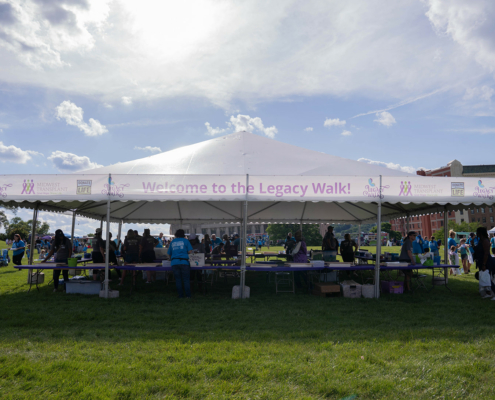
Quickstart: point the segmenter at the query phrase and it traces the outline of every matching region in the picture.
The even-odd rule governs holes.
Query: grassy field
[[[15,399],[59,398],[64,399],[322,399],[402,399],[468,399],[491,398],[495,392],[495,302],[481,299],[473,275],[450,278],[451,293],[440,286],[431,292],[419,291],[413,294],[385,295],[379,300],[313,297],[304,292],[275,295],[274,283],[267,283],[265,273],[247,273],[247,283],[251,288],[251,299],[236,302],[229,298],[234,281],[215,283],[206,296],[195,293],[191,300],[177,300],[174,285],[158,282],[151,285],[140,284],[137,292],[130,295],[128,285],[121,289],[121,298],[111,300],[53,292],[48,271],[40,292],[27,292],[27,271],[19,272],[11,266],[0,268],[0,398]]]

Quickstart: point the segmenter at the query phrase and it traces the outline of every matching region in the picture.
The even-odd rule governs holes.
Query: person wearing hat
[[[93,264],[100,264],[105,263],[104,254],[105,248],[106,246],[104,241],[102,238],[102,229],[98,227],[95,231],[95,234],[91,241],[92,246],[93,250],[92,255],[92,260]],[[93,269],[93,280],[98,280],[98,274],[100,270],[96,269]]]
[[[168,254],[171,259],[171,264],[175,279],[179,298],[183,298],[185,291],[185,296],[189,298],[191,297],[190,282],[190,272],[189,255],[194,251],[189,240],[185,239],[185,233],[183,229],[178,229],[175,234],[175,238],[171,243],[168,250]]]
[[[205,254],[205,244],[200,242],[198,236],[194,233],[193,233],[189,235],[188,239],[193,249],[194,254],[195,253],[200,253]],[[202,291],[202,281],[203,275],[202,271],[198,270],[199,271],[192,271],[191,274],[191,279],[196,279],[198,283],[198,291]]]
[[[71,242],[64,234],[62,230],[58,229],[55,233],[55,237],[53,245],[49,253],[42,262],[43,263],[50,259],[50,258],[55,253],[55,262],[62,264],[67,264],[69,259],[72,255],[72,247]],[[65,282],[69,281],[68,273],[68,269],[54,269],[53,274],[54,292],[58,291],[59,283],[59,278],[61,271]]]

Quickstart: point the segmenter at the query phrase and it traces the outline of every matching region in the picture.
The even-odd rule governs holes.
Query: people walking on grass
[[[466,243],[466,239],[461,239],[459,248],[460,250],[462,266],[465,274],[469,274],[470,272],[470,268],[471,264],[469,261],[470,250],[470,246]]]
[[[51,256],[55,254],[55,262],[62,264],[67,264],[69,259],[72,255],[72,246],[71,242],[64,234],[62,230],[58,229],[55,233],[55,239],[50,251],[46,257],[42,262],[43,263],[50,259]],[[54,269],[53,274],[54,292],[58,291],[60,273],[62,272],[63,277],[65,282],[69,281],[68,273],[68,269]]]
[[[495,272],[495,258],[490,256],[490,242],[487,231],[486,227],[479,227],[477,230],[476,235],[478,242],[476,246],[475,245],[474,258],[476,264],[480,271],[480,278],[482,273],[486,275],[485,271],[489,271],[490,284]],[[495,300],[495,297],[492,297],[492,300]]]
[[[14,265],[22,265],[22,259],[24,255],[25,251],[25,243],[21,238],[20,234],[15,234],[14,237],[11,248],[9,248],[9,250],[13,250],[13,261]]]
[[[175,239],[172,241],[168,250],[168,254],[171,259],[171,264],[175,279],[179,299],[184,297],[191,298],[190,281],[190,272],[189,255],[194,251],[188,239],[185,239],[185,233],[183,229],[178,229],[175,234]]]
[[[416,239],[416,232],[410,231],[407,236],[404,240],[399,257],[399,261],[406,262],[411,265],[416,265],[416,260],[415,256],[413,253],[413,244]],[[404,284],[406,291],[410,291],[411,287],[412,269],[408,269],[403,271],[405,276]]]

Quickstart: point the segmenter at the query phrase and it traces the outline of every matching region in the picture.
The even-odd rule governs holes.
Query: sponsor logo
[[[413,196],[412,191],[411,181],[401,181],[400,190],[399,196]]]
[[[92,180],[77,180],[77,187],[76,194],[81,195],[89,195],[91,194]]]
[[[493,200],[495,192],[495,187],[485,187],[481,180],[479,180],[477,185],[473,194],[476,197],[492,200]]]
[[[117,196],[121,198],[125,197],[123,192],[125,187],[129,187],[131,185],[129,184],[116,184],[109,176],[108,183],[103,185],[105,189],[100,192],[104,195]]]
[[[378,197],[382,199],[384,198],[384,196],[383,192],[391,186],[381,186],[381,188],[377,187],[372,178],[368,178],[368,185],[365,186],[365,191],[364,189],[363,195],[369,197]]]
[[[464,182],[451,182],[451,196],[454,197],[464,197],[465,195],[465,193]]]
[[[35,187],[33,179],[29,180],[30,179],[25,179],[22,185],[23,189],[21,193],[22,194],[35,194],[34,187],[35,189]]]
[[[3,184],[5,185],[0,186],[0,197],[5,198],[7,197],[7,190],[8,188],[14,186],[11,184]]]

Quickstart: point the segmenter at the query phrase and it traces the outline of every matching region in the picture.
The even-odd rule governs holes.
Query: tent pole
[[[378,299],[380,295],[380,267],[381,245],[381,206],[382,208],[381,201],[382,181],[382,177],[380,174],[380,195],[378,198],[377,222],[377,238],[376,251],[375,274],[375,297]]]
[[[73,210],[72,222],[71,231],[71,245],[74,250],[74,236],[75,226],[76,214],[76,210]]]
[[[358,228],[358,248],[360,248],[361,244],[361,223],[359,223]]]
[[[118,250],[120,250],[120,248],[118,244],[119,244],[121,240],[122,228],[122,220],[120,220],[119,223],[118,228],[117,245]]]
[[[447,206],[444,206],[444,224],[443,222],[444,228],[444,260],[445,264],[447,264],[448,256],[448,244],[447,246],[448,240],[448,223],[447,210]],[[447,278],[447,273],[446,275],[446,280]]]
[[[28,263],[29,261],[29,265],[33,265],[33,259],[34,253],[35,241],[36,227],[38,214],[39,202],[37,202],[35,207],[33,211],[33,220],[31,234],[30,253]],[[32,270],[29,270],[29,273],[31,277],[32,275]]]
[[[110,235],[109,237],[110,229],[110,214],[111,208],[110,193],[110,189],[108,192],[107,206],[106,225],[106,236],[105,259],[105,298],[108,298],[109,286],[109,248]],[[111,182],[111,174],[109,174],[109,182]],[[102,218],[101,224],[103,224],[103,220]]]
[[[249,173],[246,176],[246,199],[244,203],[243,224],[243,234],[241,239],[243,242],[242,252],[241,269],[240,291],[240,295],[241,299],[244,298],[245,284],[246,256],[247,258],[247,247],[246,243],[247,239],[247,226],[248,204],[248,195],[249,177]]]

